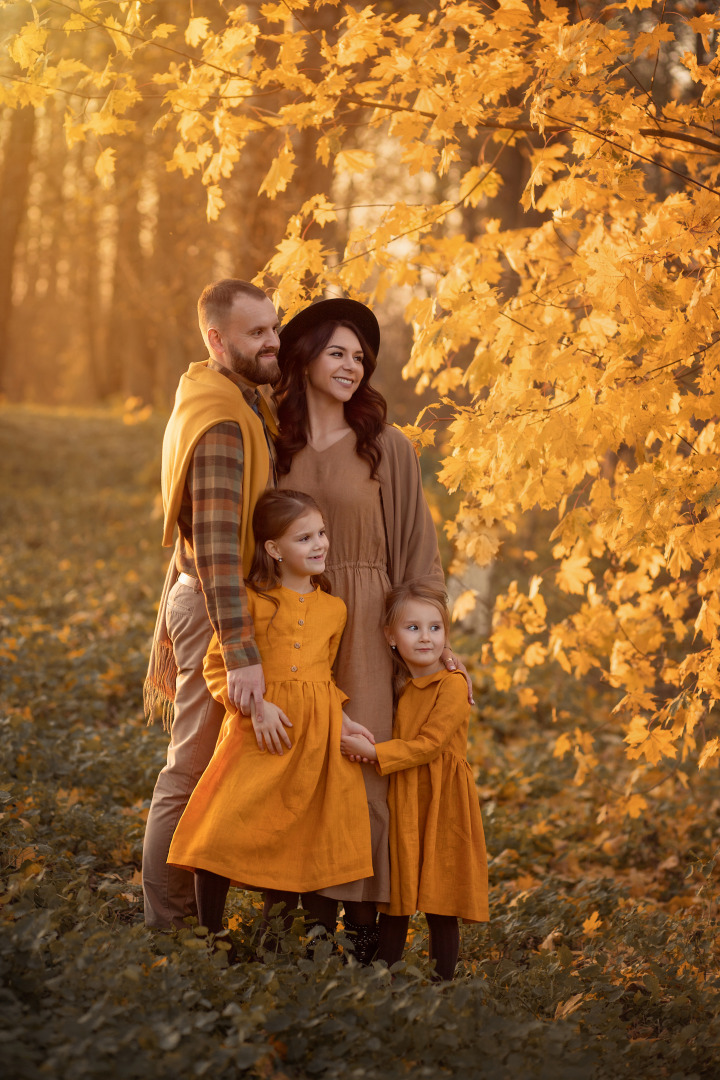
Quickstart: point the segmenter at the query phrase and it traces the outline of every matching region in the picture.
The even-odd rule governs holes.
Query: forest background
[[[720,20],[714,3],[470,2],[343,4],[289,0],[259,4],[17,0],[0,4],[0,384],[2,388],[1,667],[4,773],[0,961],[7,1061],[13,1077],[186,1075],[331,1076],[716,1076],[718,1065],[718,632],[718,222],[720,218]],[[465,929],[458,982],[445,994],[429,983],[422,921],[414,929],[406,970],[364,972],[322,952],[310,962],[297,936],[271,962],[226,968],[196,928],[159,940],[141,928],[139,860],[148,796],[165,751],[162,732],[143,730],[139,690],[162,570],[157,513],[158,445],[179,373],[200,354],[193,302],[206,281],[229,274],[257,279],[286,316],[316,296],[347,293],[374,305],[384,332],[377,383],[419,450],[453,588],[456,635],[475,680],[478,704],[471,744],[492,858],[492,924]],[[257,913],[250,897],[237,894],[230,915],[242,957],[249,962]]]

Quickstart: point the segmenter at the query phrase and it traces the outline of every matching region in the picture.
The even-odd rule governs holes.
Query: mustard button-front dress
[[[224,703],[227,711],[214,755],[195,789],[173,837],[167,862],[186,869],[206,869],[246,888],[306,892],[359,880],[372,874],[369,813],[361,770],[341,756],[340,745],[343,703],[348,699],[334,683],[331,671],[347,615],[343,601],[318,589],[306,595],[281,587],[263,596],[248,588],[248,599],[266,681],[265,699],[278,705],[294,724],[288,730],[293,746],[281,755],[259,750],[250,718],[240,715],[228,701],[226,675],[219,644],[213,640],[205,662],[205,678],[213,695]]]
[[[380,910],[392,915],[411,915],[418,911],[461,918],[471,923],[488,920],[488,870],[481,811],[473,774],[466,758],[469,714],[466,679],[460,672],[444,671],[410,680],[401,695],[394,722],[392,739],[376,745],[379,772],[390,777],[388,804],[390,812],[390,903],[377,905]]]
[[[356,437],[352,431],[324,452],[307,445],[294,456],[290,472],[277,485],[310,493],[321,508],[331,542],[325,571],[335,595],[343,599],[350,613],[335,665],[338,684],[351,696],[346,711],[351,719],[369,728],[377,740],[390,738],[392,731],[392,660],[382,631],[385,597],[391,586],[387,570],[386,540],[379,481],[370,479],[369,464],[356,454]],[[371,825],[374,868],[366,880],[355,883],[351,888],[323,890],[327,895],[343,901],[387,901],[389,894],[387,780],[379,775],[372,765],[356,765],[359,774],[364,778]]]

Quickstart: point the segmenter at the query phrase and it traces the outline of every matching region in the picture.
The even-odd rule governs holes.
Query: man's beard
[[[227,349],[229,354],[231,370],[253,384],[258,385],[267,383],[274,384],[279,377],[279,369],[277,363],[277,356],[264,351],[249,356],[233,345],[228,342]]]

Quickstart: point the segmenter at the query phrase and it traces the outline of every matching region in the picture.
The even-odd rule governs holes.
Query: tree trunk
[[[12,117],[0,188],[0,249],[4,254],[0,262],[0,392],[5,389],[10,359],[9,350],[12,309],[12,288],[14,268],[14,254],[25,212],[35,127],[35,112],[33,108],[26,107],[15,110]]]

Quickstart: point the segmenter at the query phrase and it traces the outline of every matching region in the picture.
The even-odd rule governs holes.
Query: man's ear
[[[207,342],[209,347],[215,355],[222,355],[224,352],[224,347],[220,331],[214,327],[210,327],[207,332]]]

